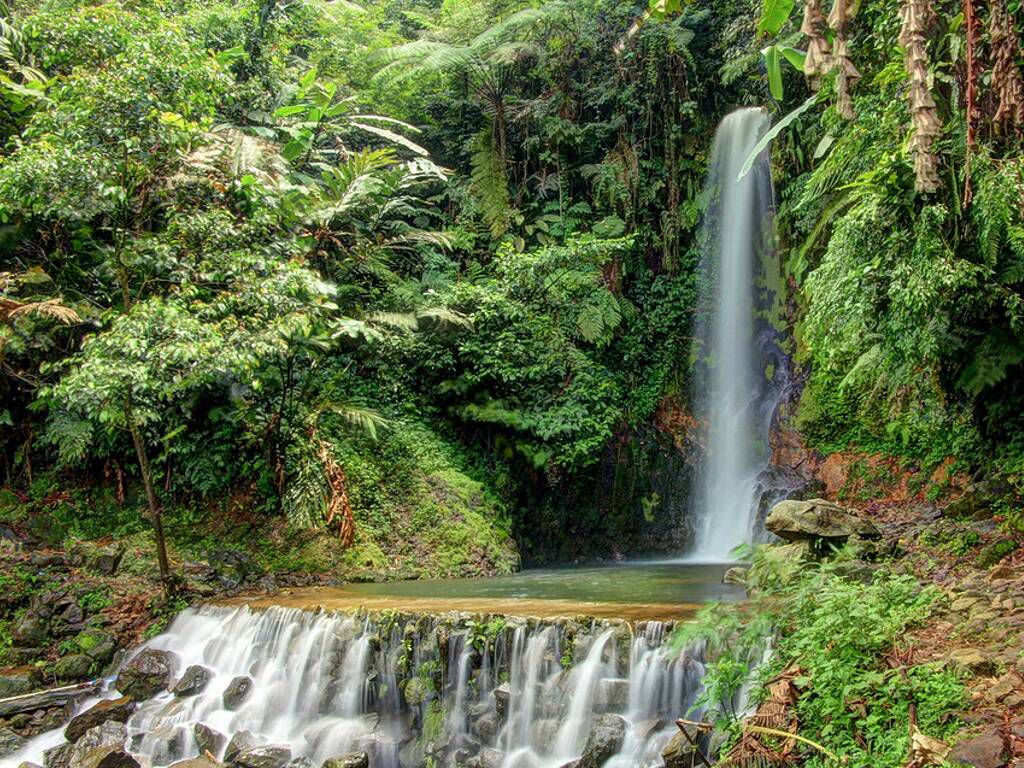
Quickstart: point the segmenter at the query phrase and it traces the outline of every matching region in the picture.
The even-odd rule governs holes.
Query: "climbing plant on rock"
[[[899,41],[905,52],[905,64],[910,80],[909,98],[913,133],[910,143],[910,150],[914,158],[915,178],[915,188],[918,192],[929,193],[935,192],[941,186],[937,171],[938,159],[933,147],[934,141],[941,132],[941,124],[928,84],[928,56],[926,46],[926,32],[933,20],[933,12],[928,0],[906,0],[901,8],[902,23]]]

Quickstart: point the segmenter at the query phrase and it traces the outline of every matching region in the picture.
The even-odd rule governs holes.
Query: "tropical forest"
[[[1023,768],[1024,748],[1024,4],[1015,0],[0,0],[0,767],[16,768]]]

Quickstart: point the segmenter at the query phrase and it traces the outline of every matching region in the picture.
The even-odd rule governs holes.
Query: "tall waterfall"
[[[702,649],[674,649],[664,641],[672,625],[645,621],[633,628],[621,621],[519,619],[465,614],[421,615],[329,613],[277,608],[255,611],[248,608],[204,607],[183,612],[166,632],[143,647],[172,652],[177,677],[196,664],[206,669],[210,681],[197,695],[179,696],[167,691],[141,703],[127,724],[127,747],[144,765],[165,766],[201,753],[197,734],[221,733],[215,756],[222,759],[231,749],[229,738],[246,730],[253,742],[289,752],[294,766],[319,766],[326,758],[366,751],[371,768],[423,768],[430,765],[476,768],[558,768],[580,757],[596,727],[618,729],[617,748],[607,764],[613,768],[661,766],[660,753],[675,732],[674,718],[685,716],[702,690]],[[59,729],[40,737],[16,758],[42,763],[42,750],[62,747]],[[225,702],[224,690],[240,677],[249,677],[252,692],[238,705]],[[111,686],[106,699],[120,695]]]
[[[760,495],[759,478],[768,463],[768,432],[776,398],[767,376],[768,361],[758,329],[766,302],[764,293],[765,261],[774,259],[772,220],[773,201],[769,161],[765,151],[742,179],[738,177],[744,163],[770,124],[764,110],[748,108],[729,113],[717,130],[705,192],[708,202],[702,233],[702,282],[696,338],[696,410],[707,428],[705,457],[699,475],[700,488],[693,498],[696,515],[694,554],[697,559],[726,560],[734,546],[754,539]]]

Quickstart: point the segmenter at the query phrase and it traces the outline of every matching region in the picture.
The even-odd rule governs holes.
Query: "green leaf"
[[[781,59],[778,46],[772,45],[762,50],[766,67],[770,92],[773,98],[780,102],[783,98],[783,87],[781,69]]]
[[[316,67],[315,66],[300,78],[299,83],[300,87],[304,89],[312,85],[316,79],[318,71]]]
[[[795,4],[795,0],[764,0],[761,16],[757,29],[757,35],[776,35],[787,22]]]
[[[738,175],[737,180],[741,180],[751,169],[759,156],[780,133],[807,111],[816,103],[819,94],[815,93],[805,101],[802,105],[785,116],[768,131],[764,135],[755,146],[747,158]]]
[[[274,111],[273,116],[279,118],[290,117],[296,115],[305,113],[307,110],[307,105],[292,105],[281,107]]]
[[[803,74],[806,60],[806,52],[796,48],[782,45],[777,47],[783,56],[794,68]]]
[[[246,55],[242,44],[219,52],[215,54],[215,60],[222,66],[228,66]]]

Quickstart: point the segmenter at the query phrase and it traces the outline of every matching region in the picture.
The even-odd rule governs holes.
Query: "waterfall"
[[[676,650],[666,641],[672,625],[651,621],[632,626],[620,621],[535,620],[462,614],[418,615],[327,613],[284,608],[206,607],[184,611],[165,633],[140,648],[172,652],[177,676],[193,665],[205,666],[210,680],[198,694],[182,697],[167,691],[141,703],[129,720],[127,748],[144,764],[158,768],[199,754],[198,725],[223,735],[216,757],[223,758],[232,736],[246,730],[258,744],[287,748],[298,765],[319,766],[324,759],[352,752],[367,752],[371,768],[422,768],[429,765],[480,768],[557,768],[581,756],[593,723],[612,715],[622,720],[622,740],[611,766],[661,766],[660,753],[675,731],[674,718],[685,715],[701,690],[700,649]],[[58,730],[39,737],[13,759],[42,763],[41,752],[62,742]],[[248,697],[232,708],[224,702],[225,689],[241,675],[253,683]],[[111,680],[104,698],[118,697]]]
[[[763,152],[743,179],[738,178],[742,166],[770,124],[764,110],[746,108],[730,113],[718,126],[705,192],[708,203],[702,227],[702,282],[695,345],[696,370],[695,405],[699,416],[706,425],[706,451],[699,475],[700,488],[694,496],[696,526],[693,553],[696,559],[726,561],[732,548],[755,537],[760,494],[759,478],[768,464],[768,433],[778,397],[778,387],[769,378],[772,366],[771,334],[764,317],[772,299],[766,286],[766,262],[774,261],[771,176],[767,152]]]

